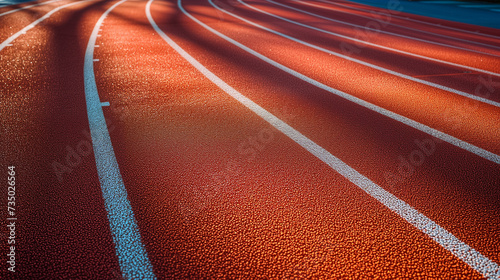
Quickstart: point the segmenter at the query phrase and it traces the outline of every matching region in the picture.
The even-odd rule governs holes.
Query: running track
[[[500,32],[495,29],[429,18],[398,11],[396,1],[391,11],[346,1],[225,0],[75,1],[62,0],[19,4],[0,8],[1,102],[1,134],[2,202],[1,279],[364,279],[370,278],[500,279]],[[7,183],[15,181],[15,193],[8,193]],[[13,166],[15,179],[9,179],[9,166]],[[12,196],[15,204],[6,204]]]

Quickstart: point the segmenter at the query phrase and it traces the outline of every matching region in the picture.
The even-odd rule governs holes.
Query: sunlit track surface
[[[412,15],[395,1],[387,2],[388,11],[348,1],[224,0],[33,1],[0,8],[1,150],[0,164],[4,183],[2,202],[1,279],[496,279],[500,277],[500,30]]]

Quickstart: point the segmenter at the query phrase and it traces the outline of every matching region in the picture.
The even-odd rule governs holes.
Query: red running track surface
[[[146,15],[148,10],[161,31],[214,75],[368,179],[407,204],[497,266],[500,262],[500,107],[500,55],[498,30],[401,13],[378,32],[367,33],[352,25],[369,26],[374,22],[364,10],[382,10],[342,0],[342,6],[316,1],[275,1],[309,13],[304,13],[264,0],[249,0],[244,3],[269,13],[324,30],[405,52],[457,64],[450,65],[352,41],[278,19],[233,0],[218,0],[213,3],[240,18],[222,12],[205,0],[182,0],[183,11],[176,1],[127,1],[114,8],[101,25],[93,56],[95,78],[102,107],[119,167],[152,270],[158,279],[344,279],[349,278],[494,279],[495,275],[485,275],[396,213],[231,96],[199,71],[159,35]],[[100,186],[89,131],[84,86],[84,65],[86,46],[98,20],[116,1],[87,1],[64,7],[1,49],[1,157],[2,179],[7,187],[9,166],[16,166],[15,213],[15,272],[9,271],[8,188],[3,188],[2,208],[1,279],[123,279]],[[52,10],[73,1],[59,1],[0,16],[1,43]],[[395,119],[357,104],[280,69],[238,47],[195,22],[187,13],[202,23],[275,62],[324,85],[399,115]],[[473,151],[448,143],[397,119],[405,118],[474,146]],[[291,40],[252,25],[249,21],[296,39]],[[461,67],[466,66],[497,73],[493,76]],[[29,5],[24,4],[0,8],[0,13]],[[407,20],[403,17],[443,25],[439,27]],[[493,155],[493,160],[474,153],[478,149]],[[424,84],[404,77],[414,77],[434,84]],[[345,53],[345,46],[355,46],[355,52]],[[493,102],[473,100],[474,95]],[[396,72],[390,74],[370,65]],[[324,17],[348,23],[333,23]]]

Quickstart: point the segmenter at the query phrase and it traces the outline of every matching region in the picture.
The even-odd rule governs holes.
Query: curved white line
[[[41,22],[48,18],[53,14],[60,10],[73,5],[85,2],[92,1],[94,0],[82,0],[84,1],[80,1],[67,4],[54,9],[49,12],[40,18],[25,27],[21,30],[10,37],[0,44],[0,51],[4,49],[6,47],[11,45],[9,44],[20,36],[24,34],[28,31],[33,28]]]
[[[334,36],[367,45],[407,55],[444,64],[452,66],[470,70],[494,76],[500,77],[500,73],[497,73],[465,65],[455,63],[438,59],[425,56],[389,47],[384,46],[366,41],[343,35],[333,32],[312,26],[288,19],[269,12],[264,11],[249,4],[241,0],[237,1],[252,9],[257,11],[293,24],[297,25],[313,30]]]
[[[374,29],[369,27],[355,24],[333,19],[326,17],[313,13],[306,11],[300,10],[300,9],[276,2],[272,0],[265,0],[265,1],[294,10],[302,12],[319,18],[338,23],[350,26],[357,27],[364,29],[393,36],[399,37],[431,44],[436,45],[452,48],[469,52],[472,52],[480,54],[493,56],[496,57],[500,57],[500,55],[497,55],[480,51],[474,50],[446,44],[427,40],[413,37],[396,33],[386,31],[378,29]],[[303,4],[308,4],[307,2]]]
[[[92,32],[86,49],[84,61],[84,79],[85,95],[89,125],[98,176],[105,206],[120,268],[125,279],[156,279],[145,248],[142,242],[139,230],[118,165],[103,112],[97,89],[94,70],[94,49],[100,28],[104,20],[113,9],[127,0],[121,0],[113,5],[101,15]]]
[[[379,66],[354,58],[320,47],[274,30],[260,25],[244,18],[227,11],[219,7],[209,0],[212,6],[224,13],[236,18],[249,24],[279,36],[309,47],[356,63],[402,78],[439,89],[462,96],[497,107],[500,107],[500,103],[481,97],[480,97],[461,91],[444,86],[407,75]]]
[[[160,29],[151,16],[150,9],[153,0],[149,0],[146,9],[147,16],[151,24],[157,33],[175,50],[185,59],[206,77],[229,95],[249,109],[330,167],[402,218],[424,233],[437,243],[486,277],[495,278],[500,277],[500,266],[457,238],[452,234],[418,211],[405,202],[388,192],[354,169],[302,134],[233,88],[205,67],[178,45]],[[182,7],[181,0],[178,0],[178,5],[181,11],[190,18],[211,32],[219,36],[225,36],[212,29],[200,21],[190,14]]]
[[[477,42],[445,35],[418,29],[405,26],[392,23],[388,23],[391,25],[406,29],[424,33],[429,34],[435,36],[451,39],[456,41],[460,41],[465,42],[469,44],[474,44],[476,45],[500,50],[500,47],[493,45]],[[307,5],[319,7],[320,7],[324,9],[334,10],[329,8],[301,1],[295,1],[298,2],[303,3]],[[373,17],[365,16],[357,14],[353,15],[356,16],[372,20],[376,20]],[[333,3],[321,0],[317,0],[317,1],[325,3],[331,4]],[[335,11],[343,13],[348,13],[343,11],[335,10]]]
[[[452,136],[432,128],[408,118],[378,106],[346,93],[330,87],[304,75],[281,64],[255,51],[240,43],[217,31],[190,15],[192,19],[209,31],[236,46],[249,53],[283,71],[317,87],[350,101],[376,112],[428,134],[432,136],[440,139],[458,147],[468,151],[493,162],[500,164],[500,156]],[[212,5],[214,4],[209,0]]]

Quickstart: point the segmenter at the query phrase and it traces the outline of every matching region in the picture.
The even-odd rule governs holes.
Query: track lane
[[[94,26],[86,48],[84,65],[85,95],[90,132],[98,175],[113,241],[123,277],[127,279],[156,279],[149,258],[142,242],[141,236],[127,193],[116,158],[109,134],[108,124],[104,116],[102,107],[108,106],[110,102],[101,102],[95,79],[94,66],[94,54],[95,48],[100,47],[96,43],[105,19],[115,8],[128,0],[122,0],[115,3],[103,13]]]
[[[18,185],[16,192],[17,208],[16,273],[10,273],[3,265],[0,279],[115,279],[120,272],[101,195],[95,165],[88,137],[88,123],[86,119],[83,86],[83,47],[88,40],[92,26],[108,4],[101,2],[76,3],[76,4],[58,12],[46,20],[44,25],[38,25],[14,41],[14,46],[1,51],[2,59],[1,73],[2,81],[1,104],[2,149],[1,166],[16,165]],[[2,246],[0,260],[6,264],[7,247]]]

